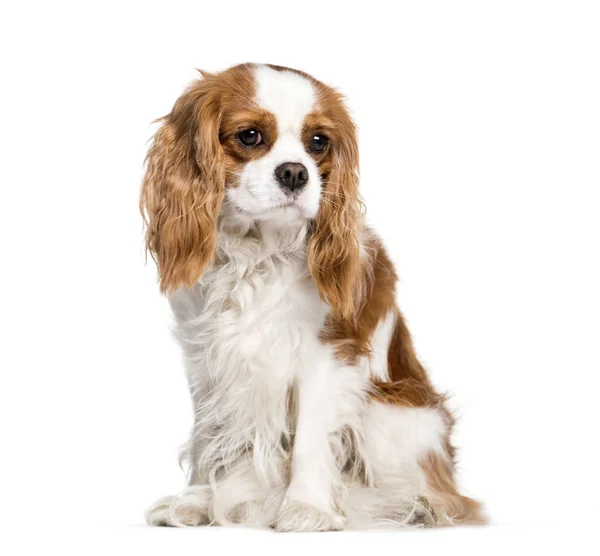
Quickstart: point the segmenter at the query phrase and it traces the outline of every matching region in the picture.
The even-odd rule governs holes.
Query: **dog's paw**
[[[334,513],[327,513],[320,510],[315,507],[303,502],[291,500],[284,502],[273,526],[277,531],[287,532],[296,531],[306,532],[315,531],[335,531],[344,529],[345,523],[345,518],[341,515]]]
[[[174,496],[167,496],[169,497],[164,497],[157,500],[149,507],[145,514],[145,519],[148,524],[152,526],[175,526],[171,521],[170,512],[170,504],[174,498]]]
[[[149,525],[154,526],[181,527],[207,525],[210,523],[207,505],[205,498],[192,487],[190,487],[177,496],[172,496],[161,498],[150,507],[146,513],[146,520]]]

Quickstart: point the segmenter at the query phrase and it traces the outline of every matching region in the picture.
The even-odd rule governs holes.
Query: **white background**
[[[0,185],[1,375],[0,544],[12,545],[5,555],[58,549],[64,554],[205,554],[238,551],[289,554],[360,551],[484,554],[598,550],[599,489],[600,256],[600,14],[598,2],[563,1],[441,2],[229,2],[15,2],[0,13],[1,69]],[[213,72],[247,60],[298,67],[343,90],[360,128],[363,191],[371,224],[381,232],[400,273],[399,300],[413,332],[418,351],[439,387],[450,391],[461,418],[456,432],[463,490],[484,500],[494,523],[487,528],[408,532],[288,535],[235,529],[158,530],[143,526],[143,511],[156,497],[177,492],[184,484],[175,457],[191,423],[191,409],[178,350],[170,336],[168,303],[158,295],[153,264],[144,265],[141,219],[136,206],[143,159],[152,120],[164,114],[199,67]]]

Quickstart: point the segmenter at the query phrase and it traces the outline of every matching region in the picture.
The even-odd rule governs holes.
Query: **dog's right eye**
[[[238,141],[244,146],[250,148],[258,146],[262,141],[262,137],[260,133],[255,129],[248,129],[240,132],[237,136]]]

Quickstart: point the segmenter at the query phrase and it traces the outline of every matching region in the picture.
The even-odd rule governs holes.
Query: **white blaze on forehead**
[[[258,66],[255,71],[255,75],[257,87],[256,94],[256,101],[262,107],[276,116],[278,133],[293,133],[296,137],[300,135],[305,117],[312,111],[316,98],[315,92],[311,82],[297,73],[290,71],[278,71],[266,66]]]

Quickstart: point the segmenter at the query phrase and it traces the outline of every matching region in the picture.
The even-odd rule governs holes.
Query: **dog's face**
[[[147,244],[158,261],[162,291],[194,283],[212,259],[218,219],[225,213],[258,223],[268,221],[278,226],[291,226],[310,221],[311,233],[308,249],[309,268],[323,295],[334,307],[350,291],[350,274],[356,271],[359,253],[357,233],[360,217],[360,202],[358,196],[358,156],[355,127],[336,91],[301,72],[280,67],[245,64],[217,74],[203,74],[203,79],[192,84],[180,97],[158,131],[148,153],[147,168],[142,190],[142,206],[148,217]]]
[[[276,70],[263,65],[254,70],[254,90],[250,91],[246,103],[248,108],[240,112],[238,105],[224,107],[220,138],[229,171],[226,180],[226,198],[240,211],[248,213],[258,220],[274,220],[283,223],[315,218],[322,196],[323,176],[326,180],[326,168],[331,165],[331,123],[325,110],[318,108],[318,90],[311,81],[294,72]]]

